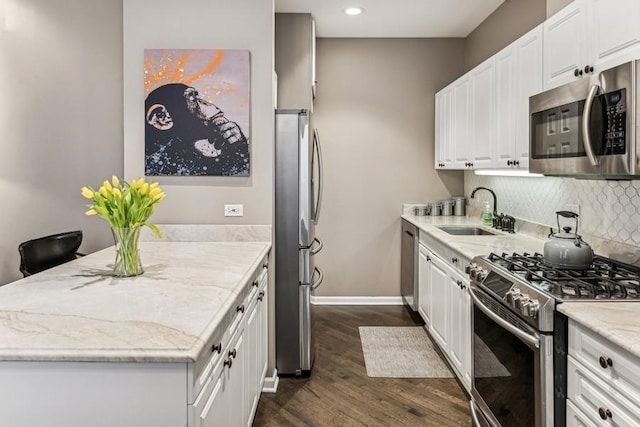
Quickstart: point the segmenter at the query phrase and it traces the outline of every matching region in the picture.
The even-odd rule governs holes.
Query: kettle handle
[[[556,211],[558,227],[559,232],[562,230],[560,226],[559,219],[560,215],[561,216],[565,218],[572,218],[576,220],[575,233],[577,236],[578,232],[578,219],[579,215],[577,213],[570,211],[562,210],[564,211]]]

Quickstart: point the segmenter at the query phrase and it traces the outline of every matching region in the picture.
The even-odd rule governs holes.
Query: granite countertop
[[[640,310],[640,302],[603,301],[601,302],[566,302],[557,306],[558,311],[587,328],[640,358],[640,318],[638,314]]]
[[[486,255],[492,252],[498,253],[505,252],[543,252],[544,240],[518,233],[510,234],[501,232],[482,225],[480,218],[445,216],[424,216],[402,215],[402,217],[445,244],[470,259],[478,255]],[[587,302],[572,301],[559,304],[557,309],[563,314],[640,358],[640,301],[636,302]],[[443,225],[454,225],[477,226],[496,232],[496,236],[462,236],[450,235],[437,227]]]
[[[417,226],[420,230],[428,233],[432,236],[469,259],[479,255],[487,255],[492,252],[497,253],[505,252],[510,253],[515,251],[519,252],[542,253],[545,241],[519,233],[512,234],[496,230],[482,225],[480,218],[453,216],[424,216],[402,215],[402,218]],[[476,236],[462,235],[452,235],[438,228],[444,225],[475,226],[489,230],[497,234]]]
[[[85,361],[194,362],[232,304],[270,249],[270,243],[249,242],[142,242],[140,246],[144,275],[130,278],[115,278],[108,275],[115,257],[114,248],[108,248],[54,268],[0,287],[0,360]]]

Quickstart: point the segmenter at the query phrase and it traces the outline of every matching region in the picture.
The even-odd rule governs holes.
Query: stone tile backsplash
[[[464,182],[465,194],[468,198],[473,189],[478,186],[484,186],[492,189],[497,195],[498,212],[504,212],[526,221],[556,228],[556,211],[565,209],[567,204],[580,205],[579,234],[594,236],[601,239],[640,247],[640,180],[633,181],[580,180],[572,178],[542,177],[544,178],[519,177],[478,176],[469,171],[464,173]],[[477,193],[475,199],[468,199],[471,208],[478,210],[482,208],[484,201],[492,201],[489,192],[482,191]]]

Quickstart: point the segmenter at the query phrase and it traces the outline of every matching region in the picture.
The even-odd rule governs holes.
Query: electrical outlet
[[[580,206],[576,204],[565,204],[564,209],[564,210],[573,212],[579,215],[580,215]]]
[[[227,217],[242,217],[243,215],[243,205],[241,204],[235,204],[231,205],[224,205],[224,216]]]

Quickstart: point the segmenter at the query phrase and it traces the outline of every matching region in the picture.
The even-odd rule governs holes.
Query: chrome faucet
[[[497,204],[495,192],[490,189],[486,187],[476,187],[472,192],[470,196],[471,199],[473,199],[475,195],[475,193],[479,190],[485,190],[490,192],[493,198],[493,217],[496,218],[497,216]]]

